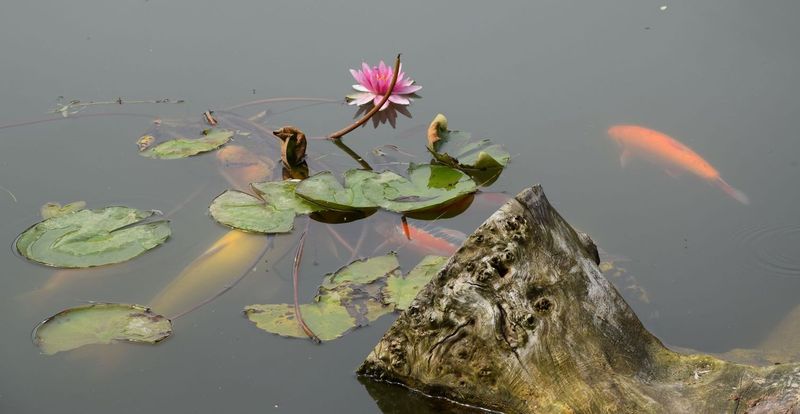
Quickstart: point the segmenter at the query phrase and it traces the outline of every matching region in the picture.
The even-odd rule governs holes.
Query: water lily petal
[[[405,95],[413,93],[422,89],[422,86],[416,85],[408,85],[410,86],[396,87],[394,88],[393,93],[396,94]]]
[[[352,85],[353,89],[354,89],[361,92],[370,92],[369,89],[362,84],[354,84],[356,85]]]
[[[410,100],[406,98],[399,95],[394,94],[389,97],[389,101],[401,105],[406,105],[410,104]]]
[[[358,83],[363,85],[365,82],[363,73],[354,69],[350,69],[351,74]]]
[[[349,103],[352,105],[362,105],[367,103],[375,99],[380,99],[380,97],[377,97],[375,94],[367,92],[368,93],[361,93],[352,95],[355,99]]]

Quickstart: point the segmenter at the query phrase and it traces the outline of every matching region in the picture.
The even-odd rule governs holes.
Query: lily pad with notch
[[[341,184],[331,172],[320,172],[302,181],[297,185],[296,194],[302,198],[331,210],[344,211],[365,211],[377,209],[378,205],[364,195],[363,187],[366,181],[374,178],[377,174],[371,171],[353,169],[344,172],[344,185]]]
[[[184,158],[218,149],[225,144],[230,141],[235,132],[223,129],[214,129],[205,131],[200,137],[194,138],[176,137],[172,139],[161,142],[154,146],[152,145],[156,140],[155,136],[147,134],[141,137],[137,142],[139,146],[141,155],[152,158],[163,159],[171,159]]]
[[[386,278],[397,273],[399,266],[396,254],[392,254],[354,261],[332,274],[327,275],[311,303],[299,305],[303,320],[319,339],[326,341],[338,338],[350,330],[366,325],[380,317],[393,311],[395,307],[385,304],[381,299]],[[244,310],[245,315],[261,329],[283,336],[301,338],[308,337],[297,321],[293,304],[248,305]]]
[[[418,213],[441,208],[456,202],[473,193],[477,190],[477,185],[468,175],[461,171],[443,165],[419,164],[410,164],[408,171],[408,179],[393,172],[385,171],[365,181],[363,185],[363,192],[367,199],[371,200],[383,208],[392,211],[402,213]]]
[[[209,210],[213,218],[220,223],[240,230],[259,233],[286,233],[292,230],[295,216],[299,214],[308,214],[323,209],[296,196],[295,195],[296,179],[287,181],[254,183],[250,185],[257,196],[235,190],[227,190],[212,201]]]
[[[68,268],[83,268],[118,263],[131,259],[165,242],[170,235],[171,231],[167,220],[149,220],[158,214],[154,211],[144,211],[126,207],[114,206],[93,210],[85,209],[55,216],[37,223],[26,230],[18,237],[15,245],[20,254],[33,261],[50,266]]]
[[[34,334],[34,342],[44,353],[50,355],[92,344],[108,344],[122,341],[154,344],[163,340],[172,334],[172,326],[170,320],[152,312],[149,308],[138,305],[110,303],[92,303],[64,310],[45,320],[36,327]]]
[[[446,117],[439,113],[431,123],[428,129],[428,141],[427,148],[437,161],[470,174],[480,185],[485,186],[494,182],[508,163],[511,157],[502,145],[492,143],[491,139],[471,140],[471,133],[449,129]]]

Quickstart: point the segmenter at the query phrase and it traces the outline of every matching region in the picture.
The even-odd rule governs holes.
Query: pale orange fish
[[[637,125],[615,125],[608,129],[608,136],[616,141],[622,150],[620,157],[620,162],[623,167],[627,165],[631,157],[637,156],[664,167],[667,173],[674,176],[679,170],[688,171],[718,187],[731,197],[744,204],[749,204],[749,198],[742,192],[734,188],[722,179],[718,171],[709,163],[698,154],[688,147],[675,139],[661,132]]]
[[[250,234],[232,229],[210,246],[206,251],[193,261],[148,304],[156,312],[169,317],[200,303],[236,280],[242,275],[250,271],[254,261],[263,255],[269,244],[269,238],[264,235]],[[250,183],[268,180],[276,163],[259,157],[242,146],[236,145],[228,145],[217,151],[216,156],[220,164],[220,171],[229,184],[240,190],[248,190]]]
[[[411,249],[420,254],[431,255],[450,256],[454,254],[463,243],[467,236],[463,233],[456,230],[441,228],[435,228],[425,229],[409,224],[406,229],[402,224],[397,225],[393,225],[389,223],[378,223],[375,228],[382,236],[386,238],[388,243],[394,245],[400,245]]]
[[[260,257],[268,246],[269,238],[264,235],[250,234],[235,230],[231,230],[219,239],[202,254],[185,267],[177,277],[151,300],[148,305],[155,312],[171,318],[177,314],[185,311],[209,298],[251,270],[254,265],[254,261]]]
[[[255,182],[261,182],[269,179],[275,166],[275,162],[267,158],[263,158],[256,155],[242,146],[238,145],[228,145],[217,151],[216,156],[220,166],[220,172],[227,181],[238,190],[245,191],[249,190],[249,184]]]

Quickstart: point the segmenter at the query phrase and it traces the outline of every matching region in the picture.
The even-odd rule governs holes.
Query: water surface
[[[405,70],[425,88],[411,108],[413,119],[399,117],[397,128],[363,128],[345,138],[359,153],[388,142],[422,155],[424,127],[437,112],[444,112],[454,127],[502,142],[516,157],[492,190],[516,191],[541,182],[551,201],[572,224],[592,235],[604,251],[630,259],[622,264],[632,279],[613,280],[649,329],[669,344],[713,352],[756,346],[800,300],[800,254],[798,100],[798,2],[692,1],[520,2],[399,3],[239,2],[135,0],[123,2],[17,2],[5,5],[0,21],[0,125],[44,116],[60,97],[85,100],[183,98],[186,104],[97,108],[149,116],[88,117],[0,130],[0,237],[9,247],[16,236],[36,220],[43,202],[86,200],[91,207],[118,204],[169,211],[200,188],[201,194],[172,217],[173,237],[166,245],[98,277],[68,283],[42,299],[26,300],[26,293],[41,287],[55,271],[21,260],[8,248],[0,253],[0,411],[9,413],[274,412],[381,412],[439,409],[401,390],[363,387],[352,372],[391,323],[390,316],[324,346],[272,336],[254,328],[240,313],[245,304],[291,301],[291,260],[263,264],[229,294],[175,322],[175,336],[157,346],[96,346],[47,357],[30,343],[30,330],[44,317],[87,300],[146,303],[225,230],[205,215],[209,200],[228,187],[208,156],[176,161],[145,160],[135,152],[135,141],[154,118],[198,117],[203,111],[273,96],[340,97],[349,92],[348,68],[403,53]],[[609,125],[638,123],[667,133],[694,149],[718,169],[726,180],[749,195],[752,204],[743,206],[689,173],[675,179],[644,161],[620,169],[616,147],[604,134]],[[310,135],[322,135],[350,122],[354,108],[336,104],[307,107],[277,115],[269,123],[298,125]],[[323,275],[342,265],[323,243],[309,245],[300,289],[310,298]],[[492,212],[476,204],[465,215],[436,224],[470,232]],[[402,264],[409,269],[419,257],[401,250]],[[341,227],[344,234],[357,239],[360,223]],[[312,142],[312,151],[334,153],[328,144]],[[632,280],[647,292],[647,303],[630,286]],[[275,105],[275,113],[294,107]]]

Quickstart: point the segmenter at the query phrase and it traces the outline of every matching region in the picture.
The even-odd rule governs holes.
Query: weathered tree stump
[[[764,413],[800,413],[800,365],[793,364],[759,367],[731,363],[710,356],[682,354],[671,351],[646,330],[625,301],[599,271],[597,248],[588,236],[575,231],[548,202],[539,185],[518,194],[480,226],[392,326],[358,370],[358,374],[379,380],[396,382],[428,394],[499,411],[518,413],[580,412],[585,413],[710,413],[733,412]]]

